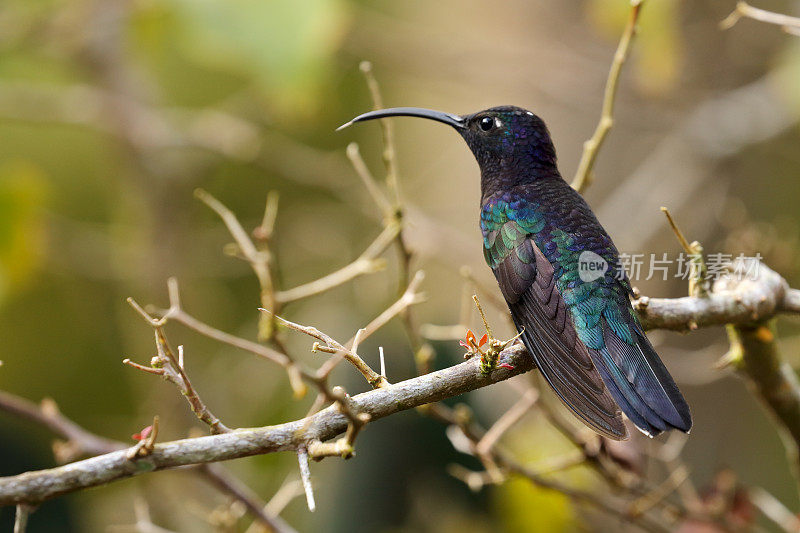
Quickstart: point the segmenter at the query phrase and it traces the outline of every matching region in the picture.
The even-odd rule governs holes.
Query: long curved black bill
[[[372,111],[358,116],[339,127],[336,131],[341,130],[357,122],[396,116],[405,116],[425,118],[441,122],[449,125],[460,130],[466,126],[463,118],[457,115],[429,109],[410,107],[397,107]]]

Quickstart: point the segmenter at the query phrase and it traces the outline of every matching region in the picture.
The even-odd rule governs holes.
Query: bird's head
[[[499,106],[463,116],[427,109],[406,107],[377,110],[360,115],[338,129],[342,129],[356,122],[396,116],[407,116],[425,118],[448,124],[458,131],[467,143],[480,165],[484,179],[497,174],[506,174],[515,170],[537,169],[556,170],[556,154],[545,122],[532,112],[513,106]]]

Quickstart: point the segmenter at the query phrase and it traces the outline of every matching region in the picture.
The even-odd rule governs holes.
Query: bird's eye
[[[495,121],[492,117],[486,116],[479,120],[478,125],[481,130],[485,132],[492,130],[495,126]]]

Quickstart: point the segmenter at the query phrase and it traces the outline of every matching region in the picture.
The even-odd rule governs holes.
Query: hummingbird
[[[622,412],[640,431],[651,437],[674,428],[688,433],[692,425],[690,408],[646,335],[631,302],[632,286],[619,260],[619,252],[583,197],[562,178],[557,166],[556,150],[544,121],[534,113],[515,106],[499,106],[463,116],[429,109],[404,107],[376,110],[358,116],[338,129],[357,122],[399,116],[421,117],[450,125],[463,137],[481,169],[480,225],[485,261],[493,272],[521,338],[541,374],[567,408],[595,432],[617,441],[629,438]]]

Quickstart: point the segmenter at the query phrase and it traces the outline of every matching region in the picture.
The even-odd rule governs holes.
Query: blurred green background
[[[375,124],[334,134],[335,127],[372,106],[358,64],[371,60],[387,106],[421,106],[463,113],[506,103],[529,108],[548,121],[565,176],[570,177],[598,118],[605,78],[629,8],[624,0],[482,2],[477,0],[378,2],[347,0],[4,0],[0,5],[0,361],[0,388],[36,401],[52,396],[65,414],[96,433],[125,441],[159,413],[163,440],[181,438],[199,424],[171,385],[120,364],[125,356],[145,363],[153,354],[151,329],[125,304],[125,297],[166,306],[166,277],[179,277],[185,309],[221,329],[253,338],[257,327],[258,291],[246,264],[221,253],[230,238],[216,216],[192,197],[193,188],[204,187],[240,215],[247,228],[259,224],[268,190],[280,191],[276,250],[286,288],[317,278],[355,259],[380,230],[380,216],[347,162],[343,148],[355,139],[375,174],[382,174],[379,127]],[[735,2],[650,0],[643,9],[640,33],[621,81],[615,127],[598,160],[595,183],[585,195],[621,250],[677,254],[680,249],[657,207],[669,205],[689,238],[701,240],[708,252],[756,253],[797,287],[800,282],[798,263],[800,168],[800,39],[746,19],[727,32],[717,27]],[[441,426],[410,411],[370,425],[356,442],[357,456],[348,462],[330,459],[312,466],[319,509],[311,515],[300,497],[282,515],[301,531],[551,531],[620,526],[573,506],[562,496],[535,490],[519,480],[475,495],[445,472],[450,462],[478,466],[452,449]],[[428,276],[423,287],[430,299],[416,310],[422,321],[442,324],[457,323],[462,286],[458,268],[468,264],[483,283],[494,285],[483,263],[477,230],[478,169],[460,138],[438,124],[396,120],[402,194],[408,206],[408,238]],[[779,437],[767,416],[739,380],[712,367],[727,348],[723,329],[684,335],[656,332],[651,337],[692,405],[696,424],[683,456],[700,488],[722,467],[733,467],[743,484],[762,486],[797,511],[797,497]],[[177,531],[225,530],[208,515],[227,500],[189,472],[158,473],[48,502],[32,516],[29,531],[106,531],[135,521],[132,501],[144,497],[158,525]],[[303,416],[313,398],[294,401],[282,370],[172,325],[171,341],[185,346],[189,374],[213,411],[229,426],[269,425]],[[391,267],[285,309],[286,316],[345,340],[395,299],[397,276]],[[0,419],[0,476],[53,465],[49,434],[33,425],[3,415]],[[229,466],[266,500],[297,469],[295,455],[280,454],[237,461]],[[533,413],[507,439],[506,445],[528,460],[561,454],[566,444]],[[386,349],[389,380],[413,376],[413,359],[400,326],[392,323],[361,350],[376,364],[378,345]],[[490,424],[514,401],[514,390],[506,382],[459,399],[471,404],[482,421]],[[666,297],[686,294],[683,281],[635,281],[644,294]],[[800,366],[797,325],[780,321],[781,346],[792,363]],[[311,366],[321,363],[305,337],[288,336],[294,354]],[[361,377],[343,364],[333,377],[353,394],[366,389]],[[437,343],[436,367],[451,365],[462,357],[456,342]],[[562,477],[586,489],[599,483],[589,472],[578,470]],[[797,2],[764,0],[759,7],[791,13]],[[11,528],[13,509],[2,508],[0,530]]]

